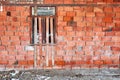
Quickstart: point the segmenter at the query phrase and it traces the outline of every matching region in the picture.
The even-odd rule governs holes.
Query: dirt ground
[[[4,71],[0,71],[0,80],[120,80],[120,69],[79,69],[69,70],[71,69],[65,70],[41,70],[35,69],[37,70],[20,70],[22,71],[14,70]]]

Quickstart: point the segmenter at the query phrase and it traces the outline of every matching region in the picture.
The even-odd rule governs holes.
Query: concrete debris
[[[120,80],[120,70],[118,69],[83,69],[75,70],[77,69],[73,70],[55,70],[51,69],[53,70],[25,70],[19,71],[15,70],[5,71],[0,71],[0,80]]]

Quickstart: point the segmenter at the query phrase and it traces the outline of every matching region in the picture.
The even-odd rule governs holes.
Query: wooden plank
[[[46,44],[49,44],[49,17],[46,17]]]
[[[39,19],[39,44],[42,44],[42,26],[41,21],[42,23],[41,19],[42,21],[41,17],[37,18]]]
[[[54,38],[53,33],[54,35],[53,30],[53,17],[51,17],[50,20],[50,25],[51,37],[51,44],[55,43],[54,42]]]
[[[46,45],[47,43],[46,48],[46,66],[49,66],[49,45],[48,47],[49,41],[49,17],[46,17]]]
[[[37,66],[37,46],[36,48],[37,40],[37,17],[35,17],[34,20],[34,45],[35,43],[34,48],[34,68],[38,67]],[[34,10],[35,8],[35,10],[34,14],[37,15],[37,6],[35,6]]]
[[[53,47],[54,42],[54,38],[53,33],[54,35],[53,26],[54,26],[53,21],[53,17],[51,17],[50,20],[50,27],[51,37],[51,41],[52,47],[51,47],[52,59],[52,66],[54,66],[54,45]]]

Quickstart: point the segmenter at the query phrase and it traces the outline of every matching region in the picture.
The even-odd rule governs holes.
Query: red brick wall
[[[24,50],[24,46],[29,45],[30,43],[30,29],[31,25],[30,23],[31,21],[29,17],[28,17],[30,14],[30,9],[29,7],[25,7],[17,6],[18,7],[10,6],[6,6],[8,7],[4,7],[4,11],[2,12],[0,12],[0,65],[8,68],[11,67],[9,68],[17,67],[15,68],[20,67],[21,67],[21,69],[24,64],[26,65],[33,64],[33,61],[28,60],[30,59],[33,60],[33,53],[25,51]],[[11,13],[10,17],[9,14],[7,17],[7,13],[9,12]]]
[[[64,62],[63,67],[67,65],[73,66],[86,67],[117,67],[117,64],[119,64],[120,46],[120,33],[119,20],[119,16],[116,15],[119,14],[120,7],[105,6],[101,7],[102,6],[98,7],[87,6],[81,7],[77,6],[75,7],[58,7],[57,13],[58,19],[58,43],[59,45],[57,50],[58,52],[59,58],[60,56],[63,62]],[[61,66],[61,63],[60,64]]]
[[[55,65],[53,68],[96,68],[94,67],[100,68],[107,67],[105,68],[115,67],[113,68],[118,68],[119,64],[120,46],[120,6],[112,6],[102,5],[100,6],[71,6],[73,7],[67,6],[59,6],[56,8],[57,16],[57,44],[55,47],[56,52],[55,53]],[[25,46],[30,45],[31,19],[29,16],[30,14],[30,7],[14,6],[6,6],[8,7],[4,7],[4,11],[0,13],[0,67],[9,68],[29,68],[33,67],[34,60],[33,57],[34,52],[32,51],[25,51]],[[69,4],[76,3],[90,3],[94,1],[94,3],[101,3],[105,2],[109,3],[113,3],[113,0],[86,0],[87,2],[82,1],[84,0],[49,0],[45,0],[45,3],[53,3],[53,2],[58,4],[65,3]],[[45,54],[42,50],[42,46],[38,46],[38,66],[40,69],[40,64],[44,64],[44,60]],[[51,59],[49,62],[50,63],[49,67],[44,66],[41,68],[52,68],[51,63]],[[11,16],[6,16],[7,12],[11,12]],[[41,58],[40,55],[44,55]]]

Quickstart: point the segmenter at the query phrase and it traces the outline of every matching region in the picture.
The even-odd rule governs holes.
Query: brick
[[[120,42],[114,42],[116,43],[113,45],[118,46],[120,45]]]
[[[14,32],[12,31],[5,31],[5,35],[8,36],[13,36],[14,34]]]
[[[15,67],[11,65],[14,65],[15,61],[16,60],[9,60],[7,66],[7,68],[13,68]]]
[[[53,4],[53,1],[55,0],[44,0],[44,3],[47,4]]]
[[[76,63],[76,65],[81,65],[85,64],[85,61],[83,60],[77,60]]]
[[[110,23],[112,22],[112,17],[106,17],[102,19],[104,20],[102,21]]]
[[[94,12],[103,12],[103,8],[98,7],[94,7]]]
[[[5,7],[5,10],[8,11],[15,11],[16,9],[16,7],[14,6],[9,6]]]
[[[0,51],[0,55],[8,55],[8,51]]]
[[[59,0],[58,2],[58,0],[54,0],[54,4],[63,4],[63,0]]]
[[[113,26],[112,31],[120,31],[120,27],[114,27]]]
[[[112,39],[113,42],[120,42],[120,37],[118,36],[113,36]]]
[[[19,36],[11,36],[10,39],[12,41],[19,41],[20,40]]]
[[[92,41],[92,37],[83,37],[83,41]]]
[[[86,32],[85,36],[87,36],[91,37],[95,35],[95,33],[93,32]]]
[[[68,31],[72,31],[73,29],[73,27],[67,26],[63,28],[65,29],[63,30]]]
[[[65,21],[69,21],[73,20],[73,17],[68,16],[64,16],[63,19]]]
[[[114,42],[105,42],[105,44],[104,42],[105,46],[111,46],[115,44]]]
[[[20,44],[25,46],[25,45],[29,45],[30,44],[30,41],[21,41],[21,43]],[[19,43],[18,43],[19,44]]]
[[[73,11],[73,7],[64,7],[64,11]]]
[[[94,26],[93,31],[97,32],[95,31],[100,32],[102,31],[102,27],[95,27]]]
[[[76,64],[76,62],[74,61],[65,61],[65,65],[71,65],[72,66]]]
[[[110,13],[108,12],[113,12],[113,8],[111,7],[106,7],[104,8],[104,12]]]
[[[65,65],[65,61],[55,61],[55,65],[60,66],[64,66]]]
[[[102,18],[100,17],[96,17],[92,19],[94,20],[93,21],[96,23],[102,23]]]
[[[116,23],[115,26],[119,28],[120,24],[120,23]]]
[[[3,36],[5,34],[4,31],[0,31],[0,36]]]
[[[33,60],[34,59],[33,55],[26,55],[25,58],[27,60]]]
[[[120,51],[120,47],[113,47],[115,46],[111,47],[111,50],[114,51]]]
[[[28,36],[21,36],[20,39],[22,41],[29,41],[30,39],[30,37]]]
[[[85,41],[78,41],[77,43],[76,41],[76,46],[85,46]]]
[[[90,6],[86,7],[85,6],[85,11],[88,12],[93,12],[94,8]]]
[[[16,31],[17,29],[18,28],[14,26],[10,26],[6,28],[10,31]]]
[[[24,46],[20,45],[15,46],[16,50],[19,51],[23,51],[24,50]]]
[[[103,32],[96,32],[96,36],[102,36],[100,37],[105,36],[105,33]]]
[[[6,58],[6,60],[14,60],[15,62],[15,55],[7,55]]]
[[[20,60],[19,62],[18,60],[18,65],[27,65],[28,64],[26,60]]]
[[[120,36],[120,32],[115,32],[116,37],[117,36]]]
[[[64,7],[60,6],[58,8],[57,6],[58,13],[60,11],[61,13],[64,9]]]
[[[120,11],[118,14],[117,12],[115,16],[117,17],[120,17]]]
[[[89,11],[87,14],[86,12],[86,17],[95,17],[95,13],[91,12],[91,14]]]
[[[15,36],[20,36],[24,35],[23,32],[17,31],[16,33],[15,31]]]
[[[73,40],[76,41],[82,41],[82,37],[73,37]]]
[[[101,12],[97,12],[94,14],[98,17],[104,17],[105,15],[106,14]]]
[[[81,31],[82,32],[76,32],[76,36],[78,37],[82,37],[85,36],[85,32]]]
[[[93,22],[93,18],[89,17],[87,17],[83,19],[87,22]]]
[[[113,10],[113,12],[117,13],[115,12],[120,12],[120,7],[114,7]]]
[[[66,11],[67,16],[68,16],[72,17],[76,15],[76,13],[72,11],[68,11],[67,13]]]
[[[66,12],[62,11],[58,11],[58,15],[57,13],[58,17],[61,16],[66,16]]]
[[[64,4],[72,4],[73,2],[73,0],[64,0]]]
[[[0,20],[5,21],[6,21],[6,17],[0,17]]]
[[[57,25],[62,27],[67,25],[67,22],[63,21],[59,21],[58,23],[59,24]]]
[[[15,51],[15,49],[16,51],[15,46],[7,46],[7,50],[10,51]]]
[[[25,56],[23,55],[16,55],[16,60],[25,60]]]
[[[8,36],[2,36],[1,38],[2,42],[5,41],[9,41],[10,40]]]
[[[64,31],[58,31],[58,35],[61,36],[65,36],[66,34],[66,32]],[[58,28],[58,30],[59,30],[59,29]]]
[[[91,41],[87,41],[86,44],[86,46],[90,46],[95,45],[95,42]]]
[[[11,44],[12,46],[19,45],[20,45],[20,41],[12,41]]]
[[[4,46],[0,46],[0,51],[5,50],[7,48]]]
[[[76,16],[83,17],[85,16],[85,12],[83,12],[77,11],[76,14]]]
[[[75,32],[67,32],[67,36],[72,36],[70,37],[75,36]]]
[[[104,61],[105,66],[107,64],[108,65],[112,65],[113,63],[113,61],[109,59],[108,59]]]
[[[3,22],[0,22],[0,26],[3,26],[4,25]]]
[[[83,17],[74,17],[74,21],[79,22],[83,21]]]
[[[18,21],[18,18],[17,17],[13,17],[12,20],[14,22]]]
[[[107,16],[110,17],[108,16],[114,17],[116,15],[113,13],[105,13],[105,16]]]
[[[2,41],[2,45],[8,46],[9,44],[10,46],[10,41]]]
[[[7,65],[8,64],[8,60],[0,60],[0,64],[3,65]]]
[[[6,27],[4,26],[0,26],[0,31],[5,31],[6,29]]]
[[[107,32],[106,31],[105,36],[114,36],[115,34],[115,32]]]
[[[77,22],[77,26],[81,27],[85,27],[87,25],[86,22]]]
[[[101,60],[94,60],[94,64],[97,65],[103,65],[103,61]]]
[[[113,39],[110,37],[102,37],[101,40],[104,41],[111,41]]]
[[[20,16],[20,12],[18,11],[12,11],[11,17],[12,16]]]
[[[27,60],[27,65],[33,65],[34,63],[34,61],[32,60]]]
[[[57,50],[57,55],[60,56],[65,55],[65,51],[63,50]]]
[[[67,46],[73,46],[71,47],[75,46],[75,42],[73,41],[69,41],[67,44]]]

